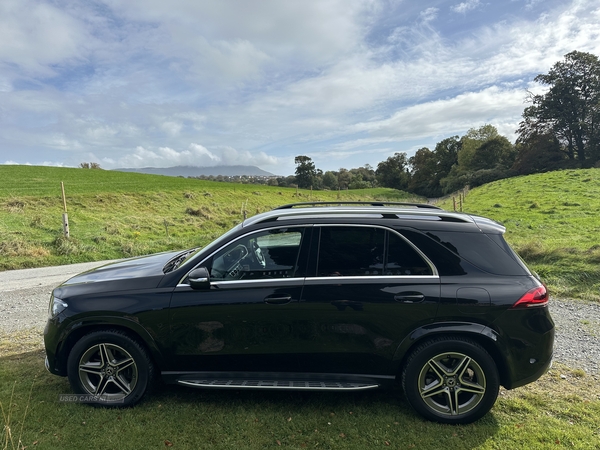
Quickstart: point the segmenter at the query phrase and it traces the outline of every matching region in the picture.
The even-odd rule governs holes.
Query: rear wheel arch
[[[504,386],[508,385],[510,380],[507,358],[501,351],[498,342],[501,339],[496,332],[486,326],[482,331],[482,325],[478,324],[463,324],[459,332],[453,324],[438,324],[439,326],[435,328],[427,328],[423,327],[416,330],[399,345],[394,357],[394,373],[396,373],[399,379],[408,359],[417,347],[427,341],[441,337],[456,338],[465,338],[473,341],[484,348],[490,355],[493,359],[496,365],[500,379],[500,384]]]
[[[497,367],[493,358],[484,347],[468,337],[461,336],[439,335],[420,342],[408,355],[401,373],[401,384],[407,399],[416,412],[428,419],[442,423],[457,424],[467,424],[479,419],[491,409],[497,399],[500,383]]]

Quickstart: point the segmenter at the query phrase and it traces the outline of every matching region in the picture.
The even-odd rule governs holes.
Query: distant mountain
[[[211,175],[216,176],[220,175],[225,176],[261,176],[270,177],[275,175],[269,172],[263,170],[255,166],[248,166],[236,165],[234,166],[219,166],[207,167],[185,166],[179,166],[164,168],[147,167],[145,168],[124,168],[112,169],[116,171],[163,175],[172,176],[195,177],[204,175],[209,176]]]

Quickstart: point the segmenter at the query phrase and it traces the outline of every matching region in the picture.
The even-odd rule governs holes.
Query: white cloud
[[[190,164],[199,159],[208,164],[248,164],[278,168],[293,161],[293,154],[318,154],[325,163],[330,158],[359,158],[361,152],[414,145],[410,139],[440,139],[489,121],[508,134],[515,128],[523,109],[522,92],[535,75],[544,72],[573,49],[600,54],[600,9],[594,0],[571,0],[552,9],[536,0],[516,1],[505,21],[490,17],[476,24],[454,14],[443,24],[436,20],[440,3],[427,0],[421,3],[381,0],[312,0],[299,2],[227,0],[215,2],[144,0],[104,0],[104,5],[80,1],[52,2],[4,0],[0,5],[0,139],[0,158],[8,160],[63,160],[72,166],[93,156],[105,167]],[[475,0],[454,1],[454,10],[464,14],[485,4]],[[459,22],[467,25],[451,39],[444,33]],[[532,9],[519,18],[528,5],[542,14],[532,21]]]
[[[96,39],[87,32],[82,23],[63,10],[52,4],[28,0],[3,0],[0,4],[0,63],[16,66],[23,73],[47,76],[51,76],[56,73],[53,65],[69,63],[78,60],[85,55],[81,48],[93,43]]]
[[[212,89],[222,89],[245,83],[253,83],[275,78],[283,80],[297,76],[289,71],[297,67],[312,68],[326,66],[343,54],[351,54],[360,46],[376,2],[372,0],[308,0],[300,2],[282,2],[278,0],[267,0],[259,2],[248,2],[244,0],[222,0],[218,2],[203,2],[183,0],[176,0],[166,3],[161,0],[130,0],[126,2],[115,0],[105,0],[115,14],[127,22],[143,24],[154,23],[154,28],[147,31],[155,55],[167,61],[171,69],[178,72],[186,81]],[[147,44],[133,36],[132,41],[141,47]]]
[[[433,7],[429,7],[421,12],[420,15],[421,19],[425,22],[430,22],[436,19],[439,11],[439,8]]]
[[[476,8],[480,5],[480,0],[467,0],[467,1],[457,4],[451,7],[451,8],[454,12],[464,14],[467,12]]]
[[[403,109],[384,120],[360,123],[354,126],[355,132],[366,131],[375,136],[384,136],[382,140],[394,138],[408,140],[433,136],[439,136],[455,130],[462,130],[519,116],[523,109],[526,92],[522,90],[503,90],[497,87],[493,87],[477,92],[470,92],[459,95],[453,98],[424,103]],[[359,140],[358,144],[378,142],[374,140],[365,142]],[[347,143],[346,148],[353,144]]]
[[[157,149],[149,149],[139,146],[132,152],[116,159],[104,158],[103,163],[109,168],[133,168],[152,167],[193,166],[208,167],[218,165],[256,165],[262,167],[278,166],[278,158],[270,156],[263,152],[252,153],[248,151],[240,151],[230,147],[223,147],[211,150],[197,143],[191,143],[187,149],[178,151],[168,147],[161,147]]]
[[[150,150],[140,146],[137,147],[134,152],[121,157],[116,161],[116,166],[120,168],[162,167],[166,167],[183,165],[202,166],[211,166],[220,161],[219,157],[209,151],[203,146],[196,144],[191,144],[187,150],[177,151],[168,147],[161,147],[155,150]]]
[[[40,163],[33,163],[33,164],[29,162],[21,163],[10,160],[3,162],[3,165],[25,165],[29,166],[33,165],[42,166],[63,167],[69,167],[64,164],[65,163],[60,162],[50,161],[44,161]]]

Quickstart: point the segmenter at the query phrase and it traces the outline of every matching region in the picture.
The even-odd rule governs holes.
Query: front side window
[[[298,257],[304,232],[304,228],[287,228],[283,229],[267,230],[245,236],[231,243],[216,253],[212,259],[212,263],[208,264],[211,280],[221,281],[249,279],[293,278],[298,268]]]
[[[430,266],[414,248],[404,239],[394,232],[376,227],[328,226],[323,226],[320,230],[319,250],[317,260],[317,277],[352,276],[401,276],[432,275],[433,271]]]

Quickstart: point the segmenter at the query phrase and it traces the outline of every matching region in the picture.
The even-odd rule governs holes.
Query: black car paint
[[[208,291],[196,291],[180,283],[189,271],[203,262],[224,243],[219,241],[200,251],[186,264],[170,273],[162,273],[163,265],[178,253],[172,252],[128,260],[74,277],[56,289],[53,295],[67,302],[70,306],[47,324],[45,338],[50,371],[64,376],[68,350],[82,335],[101,326],[126,329],[143,340],[159,369],[172,381],[191,373],[274,372],[297,376],[334,371],[340,379],[364,376],[392,378],[397,374],[407,353],[422,340],[435,335],[469,335],[486,348],[497,361],[503,386],[512,388],[539,377],[550,363],[552,353],[553,325],[546,308],[506,310],[537,283],[531,275],[511,277],[489,274],[451,252],[461,269],[450,274],[440,270],[439,278],[426,281],[403,280],[397,283],[386,280],[361,281],[336,279],[318,280],[301,278],[284,287],[272,282],[239,282],[214,286]],[[437,231],[501,233],[500,228],[483,220],[470,224],[424,221],[415,230],[413,221],[377,219],[372,224],[403,232],[421,233],[433,242]],[[424,294],[424,301],[415,303],[396,301],[394,296],[403,292]],[[335,219],[316,219],[309,222],[291,220],[285,224],[311,226],[340,223]],[[233,231],[230,240],[264,227],[263,223]],[[287,304],[268,304],[265,298],[291,296]],[[435,263],[439,256],[416,244]],[[347,219],[343,225],[362,224],[361,220]],[[238,291],[251,287],[241,299]],[[311,270],[312,255],[305,270]],[[440,254],[446,251],[437,246]]]

